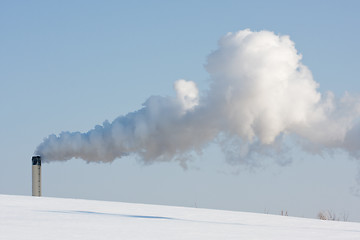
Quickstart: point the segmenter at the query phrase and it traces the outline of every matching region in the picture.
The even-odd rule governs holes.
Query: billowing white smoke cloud
[[[286,135],[297,139],[307,151],[314,152],[337,149],[345,150],[356,158],[360,158],[360,126],[359,122],[360,108],[360,100],[347,94],[342,99],[336,99],[333,93],[322,94],[317,91],[318,85],[314,80],[309,69],[301,63],[301,56],[288,36],[280,36],[268,31],[253,32],[247,29],[236,33],[229,33],[219,40],[218,49],[209,55],[205,69],[210,73],[211,82],[210,89],[200,99],[196,83],[180,79],[174,83],[177,98],[150,97],[144,104],[142,109],[117,118],[111,123],[106,121],[102,126],[98,126],[86,133],[74,132],[63,132],[58,135],[51,135],[38,146],[36,153],[42,156],[45,161],[64,160],[79,158],[89,161],[98,161],[109,162],[130,154],[136,154],[145,162],[179,160],[183,165],[188,153],[199,151],[210,142],[216,140],[221,146],[229,159],[245,160],[250,158],[255,154],[266,154],[270,151],[277,153],[283,151],[282,140]]]

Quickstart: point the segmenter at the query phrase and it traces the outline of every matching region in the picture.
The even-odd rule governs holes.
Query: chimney
[[[39,156],[33,156],[32,159],[32,196],[41,196],[41,157]]]

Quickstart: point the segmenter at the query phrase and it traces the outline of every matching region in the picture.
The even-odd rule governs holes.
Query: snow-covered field
[[[17,239],[87,239],[124,239],[128,240],[135,239],[194,239],[198,240],[205,239],[275,239],[279,240],[302,239],[336,239],[343,240],[347,239],[360,240],[360,223],[327,221],[261,214],[204,209],[152,205],[86,200],[22,196],[0,195],[0,239],[4,240]]]

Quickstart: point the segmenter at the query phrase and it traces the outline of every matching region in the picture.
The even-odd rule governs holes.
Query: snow
[[[360,239],[360,223],[329,221],[262,214],[205,209],[165,206],[102,201],[23,196],[0,195],[0,238],[5,240],[38,239],[124,239],[128,240],[149,239],[194,239],[198,240],[205,239],[275,239],[279,240],[300,239],[342,239]]]

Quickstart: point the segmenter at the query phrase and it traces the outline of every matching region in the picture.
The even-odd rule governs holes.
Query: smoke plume
[[[210,77],[210,89],[200,95],[195,83],[181,79],[175,82],[176,97],[166,97],[152,96],[145,102],[140,110],[118,117],[111,123],[107,121],[86,133],[76,132],[63,132],[58,135],[49,135],[35,150],[45,161],[66,160],[73,158],[80,158],[90,162],[110,162],[117,158],[133,154],[137,155],[146,163],[176,160],[183,164],[188,153],[199,152],[208,144],[214,141],[220,144],[229,159],[244,161],[257,154],[280,153],[284,150],[284,138],[289,137],[293,138],[307,151],[315,153],[340,149],[347,152],[356,158],[360,158],[360,126],[359,122],[360,108],[360,99],[346,93],[338,100],[331,91],[323,94],[318,91],[319,84],[315,82],[309,69],[301,63],[301,56],[288,36],[280,36],[268,31],[253,32],[248,29],[234,33],[228,33],[219,40],[217,49],[208,56],[205,67]]]

